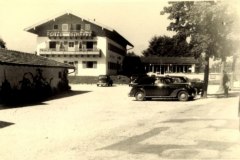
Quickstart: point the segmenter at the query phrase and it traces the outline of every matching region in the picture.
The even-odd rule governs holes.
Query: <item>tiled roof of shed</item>
[[[198,60],[193,57],[142,57],[141,60],[144,63],[160,64],[195,64],[199,63]]]
[[[61,63],[47,58],[45,57],[40,56],[28,53],[3,49],[0,49],[0,64],[16,65],[29,66],[47,67],[53,67],[66,68],[70,68],[74,69],[74,66],[72,66],[68,64]]]

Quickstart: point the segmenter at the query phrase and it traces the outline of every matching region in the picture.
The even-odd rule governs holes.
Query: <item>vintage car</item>
[[[133,86],[129,94],[129,97],[136,97],[134,98],[138,101],[149,100],[153,98],[165,98],[165,99],[169,98],[173,99],[177,99],[180,101],[186,101],[194,98],[195,96],[195,91],[189,83],[173,83],[173,81],[171,78],[167,77],[149,77],[147,83],[143,83],[141,84],[139,83]]]
[[[191,79],[184,76],[179,76],[167,75],[166,77],[172,78],[173,79],[173,83],[189,83],[194,89],[197,95],[201,94],[203,92],[203,88],[204,82],[202,80],[198,79]]]
[[[99,75],[98,78],[97,86],[112,86],[113,85],[113,81],[110,77],[109,75]]]

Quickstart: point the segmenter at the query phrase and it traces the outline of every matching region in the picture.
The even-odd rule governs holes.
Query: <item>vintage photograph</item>
[[[240,0],[234,0],[91,0],[19,0],[0,1],[0,156],[0,160],[181,160],[240,160],[240,24]]]

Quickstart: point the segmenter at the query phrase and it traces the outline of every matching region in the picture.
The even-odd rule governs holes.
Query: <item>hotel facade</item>
[[[71,74],[78,76],[97,76],[103,74],[112,75],[116,75],[121,69],[123,60],[127,52],[127,50],[133,48],[133,45],[116,31],[114,30],[99,24],[94,21],[91,21],[77,16],[71,13],[64,13],[64,14],[54,17],[48,20],[32,26],[25,29],[25,31],[32,33],[37,35],[37,42],[36,51],[38,55],[46,57],[61,62],[70,64],[74,66],[76,70]]]

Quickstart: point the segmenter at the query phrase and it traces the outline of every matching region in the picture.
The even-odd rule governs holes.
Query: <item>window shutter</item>
[[[86,62],[84,60],[82,63],[83,68],[86,68]]]
[[[97,62],[93,62],[93,68],[97,68]]]

